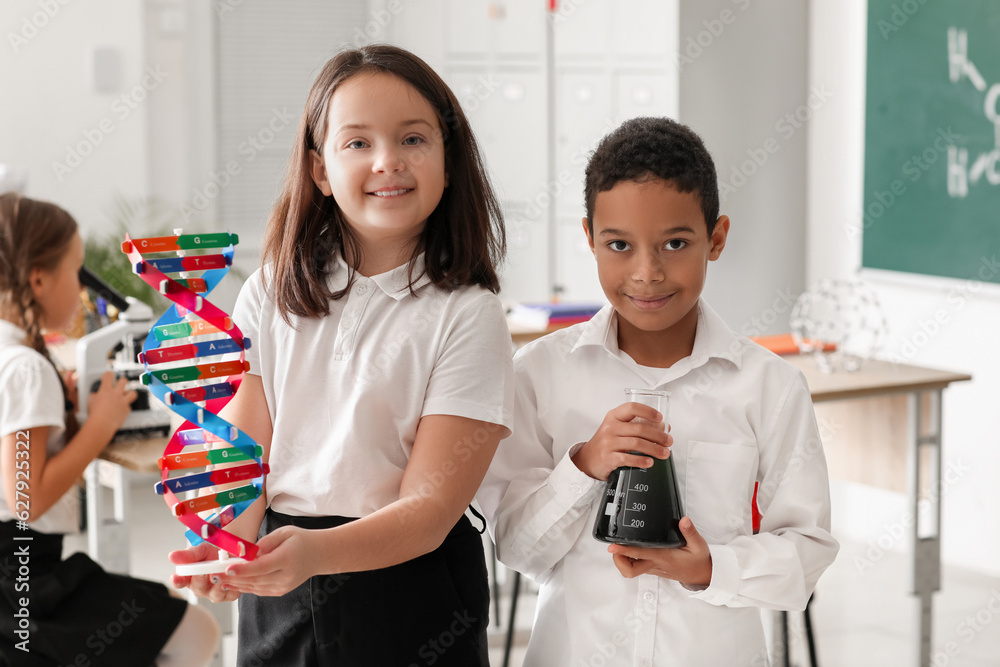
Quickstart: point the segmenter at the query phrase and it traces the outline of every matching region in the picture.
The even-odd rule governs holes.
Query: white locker
[[[595,54],[601,54],[607,52],[610,5],[611,0],[576,0],[572,2],[561,2],[553,17],[554,52],[557,59],[567,61],[582,58],[593,58]]]
[[[558,178],[568,171],[570,182],[558,198],[557,215],[580,218],[583,214],[583,184],[584,170],[590,154],[599,139],[614,127],[613,97],[610,77],[598,68],[590,71],[565,71],[558,73],[557,82],[555,133],[556,137],[555,171]]]
[[[672,61],[671,50],[676,42],[677,8],[676,3],[662,0],[620,0],[615,3],[611,18],[611,34],[610,53],[617,56],[650,58],[661,65]]]
[[[546,7],[545,0],[509,0],[505,2],[494,2],[490,11],[494,52],[501,58],[514,58],[540,61],[544,57],[545,45],[545,35]]]
[[[491,27],[487,8],[491,3],[486,0],[447,0],[445,4],[445,51],[449,57],[472,58],[484,59],[490,54],[492,46],[490,35]]]
[[[502,58],[528,60],[540,60],[544,57],[546,8],[544,2],[529,0],[489,1],[485,0],[449,0],[446,7],[446,51],[451,57],[464,58]]]
[[[557,221],[557,242],[558,248],[557,281],[561,288],[560,299],[564,301],[577,301],[600,302],[606,300],[598,278],[596,262],[587,242],[580,218],[569,218],[559,217]]]
[[[502,299],[514,301],[546,301],[550,295],[548,280],[549,242],[547,173],[545,155],[547,103],[544,74],[536,67],[496,67],[466,68],[454,67],[447,78],[467,114],[487,163],[493,183],[504,210],[508,245],[507,260],[501,271]]]
[[[627,119],[642,116],[668,116],[676,119],[676,77],[667,74],[619,73],[616,76],[616,123],[619,124]]]
[[[492,109],[497,114],[493,119],[493,126],[504,129],[496,135],[494,152],[497,171],[504,175],[508,198],[515,200],[530,200],[538,195],[545,185],[546,171],[545,150],[547,133],[544,121],[546,114],[546,94],[544,74],[539,71],[500,70],[497,74],[501,87],[497,96],[497,103]]]
[[[544,302],[550,298],[550,290],[547,274],[549,263],[549,236],[547,218],[536,214],[527,209],[509,206],[505,214],[508,250],[506,261],[501,270],[501,280],[502,290],[500,296],[503,301]]]

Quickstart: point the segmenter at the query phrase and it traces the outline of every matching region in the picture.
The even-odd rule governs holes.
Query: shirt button
[[[582,493],[582,488],[577,484],[571,484],[570,489],[573,493],[578,494]]]
[[[357,293],[360,294],[365,294],[367,291],[368,287],[364,284],[360,284],[357,289]]]
[[[354,325],[354,321],[350,318],[349,318],[342,320],[342,327],[345,329],[350,329]]]
[[[643,595],[644,600],[648,602],[652,602],[654,599],[654,595],[650,592],[646,591]]]

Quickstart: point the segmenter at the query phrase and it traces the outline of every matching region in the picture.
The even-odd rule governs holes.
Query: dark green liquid
[[[612,472],[608,480],[604,497],[599,506],[593,533],[595,538],[601,541],[640,547],[675,548],[685,546],[686,542],[679,528],[679,521],[684,516],[682,508],[672,458],[663,460],[654,458],[654,465],[649,469],[622,467]]]

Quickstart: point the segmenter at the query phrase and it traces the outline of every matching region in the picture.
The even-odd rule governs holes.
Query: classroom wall
[[[171,73],[172,85],[160,87],[151,93],[148,108],[149,194],[179,210],[181,205],[190,201],[196,188],[202,185],[216,165],[217,88],[215,59],[217,10],[212,3],[201,0],[145,0],[145,49],[148,62],[157,64]],[[205,220],[218,219],[212,199],[204,215]],[[184,222],[183,216],[175,211],[174,216]]]
[[[28,169],[27,195],[56,201],[76,217],[85,231],[99,227],[116,193],[139,198],[149,193],[147,100],[149,90],[174,85],[167,69],[147,71],[144,47],[144,5],[130,0],[94,0],[86,3],[51,0],[7,0],[0,5],[0,72],[4,101],[0,108],[0,162]],[[110,48],[119,61],[118,86],[113,92],[97,92],[92,79],[94,48]]]
[[[875,290],[886,313],[890,334],[882,355],[909,363],[971,373],[974,381],[954,385],[945,392],[943,419],[943,516],[942,555],[946,562],[1000,577],[1000,488],[1000,411],[996,410],[1000,389],[1000,358],[996,343],[1000,322],[1000,286],[972,280],[979,267],[970,267],[970,280],[957,280],[862,269],[859,276]],[[825,85],[832,93],[828,105],[809,124],[807,255],[807,283],[823,278],[857,277],[861,261],[861,215],[863,196],[866,3],[844,3],[833,0],[811,0],[809,12],[809,85]],[[899,526],[906,510],[903,496],[843,482],[834,482],[835,532],[873,545],[888,544],[894,550],[903,550],[906,540],[893,538],[893,526]],[[996,257],[983,257],[984,266],[996,265]],[[942,235],[941,252],[948,252],[947,235]],[[1000,71],[983,75],[997,80]]]
[[[807,3],[769,3],[746,0],[681,0],[680,5],[680,119],[703,137],[716,163],[720,184],[721,212],[732,220],[728,244],[721,258],[709,268],[705,297],[732,327],[750,336],[788,331],[788,313],[805,283],[806,137],[803,118],[824,114],[824,102],[810,91],[807,79]]]

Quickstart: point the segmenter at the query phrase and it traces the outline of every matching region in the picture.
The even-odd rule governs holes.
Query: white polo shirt
[[[497,424],[508,434],[512,421],[513,399],[512,348],[500,299],[484,288],[469,286],[449,292],[435,287],[423,273],[422,254],[414,269],[416,297],[409,293],[407,264],[372,277],[357,275],[350,293],[331,302],[331,314],[320,319],[290,315],[291,327],[280,317],[273,300],[263,289],[260,269],[243,286],[232,317],[252,345],[247,354],[251,373],[261,375],[273,430],[266,487],[270,506],[277,512],[301,516],[366,516],[397,500],[420,418],[432,414],[454,415]],[[336,291],[347,285],[347,265],[338,257],[328,283]]]
[[[477,498],[496,541],[500,560],[542,583],[535,623],[524,663],[525,667],[596,664],[665,667],[766,665],[767,657],[759,608],[802,609],[819,576],[834,559],[839,546],[830,533],[829,478],[810,394],[801,372],[764,348],[733,332],[705,302],[700,300],[693,352],[667,369],[641,367],[617,347],[617,315],[608,305],[589,322],[550,334],[520,349],[515,360],[517,390],[514,435],[501,445]],[[594,539],[592,530],[605,485],[581,472],[570,458],[580,444],[589,441],[609,411],[624,402],[627,387],[664,389],[671,393],[668,419],[675,442],[671,450],[685,511],[708,543],[714,567],[710,586],[692,591],[674,581],[648,574],[626,580],[616,568],[605,544]],[[757,501],[763,514],[760,535],[752,532],[751,499],[755,482],[761,483]]]
[[[61,451],[65,444],[64,397],[60,379],[54,367],[38,352],[24,345],[25,332],[10,322],[0,319],[0,436],[15,434],[19,431],[39,427],[50,427],[47,441],[44,445],[49,458]],[[77,488],[72,486],[44,515],[29,524],[32,528],[42,533],[75,533],[79,526],[79,506]],[[0,520],[7,521],[17,518],[8,504],[3,489],[4,480],[0,478]],[[28,469],[26,483],[29,504],[32,488],[39,483],[41,472]],[[35,447],[43,444],[31,442],[28,446]],[[25,508],[14,506],[18,513]],[[16,470],[9,475],[14,478]]]

